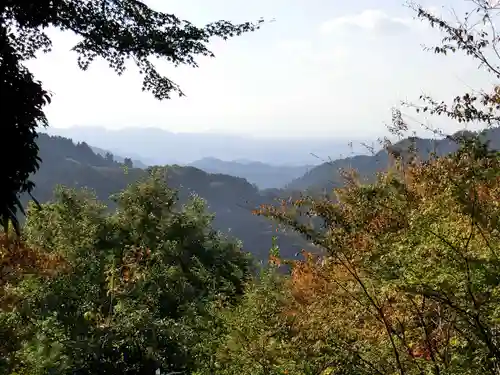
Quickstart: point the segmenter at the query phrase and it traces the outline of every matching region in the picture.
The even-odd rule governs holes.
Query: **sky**
[[[422,44],[430,46],[439,42],[441,34],[421,21],[414,19],[415,14],[400,0],[182,0],[148,0],[147,4],[156,10],[173,13],[198,25],[221,19],[239,22],[263,19],[276,21],[264,24],[260,30],[227,41],[215,40],[209,45],[216,58],[198,58],[199,68],[181,67],[175,68],[165,63],[158,64],[160,71],[180,85],[187,96],[159,102],[149,93],[141,91],[141,76],[133,67],[119,77],[102,61],[95,61],[86,73],[78,69],[75,54],[70,50],[77,40],[75,35],[49,30],[54,46],[53,51],[29,62],[28,66],[53,94],[53,101],[46,111],[51,127],[102,126],[110,128],[137,127],[156,127],[176,132],[210,132],[272,137],[311,137],[364,138],[381,135],[391,119],[391,108],[403,100],[417,100],[422,93],[430,94],[440,100],[449,100],[469,89],[489,89],[493,83],[492,78],[478,70],[475,62],[460,55],[444,57],[423,50]],[[449,5],[441,0],[420,3],[436,12],[449,15]],[[425,121],[444,130],[458,130],[458,125],[436,118]],[[465,9],[466,0],[450,0],[458,11]]]

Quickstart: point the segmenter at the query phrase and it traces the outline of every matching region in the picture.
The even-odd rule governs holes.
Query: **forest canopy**
[[[302,260],[285,259],[279,246],[272,239],[268,262],[259,266],[240,249],[240,244],[214,230],[203,200],[193,194],[189,202],[179,208],[176,192],[167,185],[164,168],[152,168],[148,176],[115,195],[116,210],[110,211],[89,192],[60,188],[54,201],[41,206],[31,205],[21,237],[2,233],[0,272],[0,373],[10,374],[140,374],[169,373],[197,375],[207,374],[298,375],[420,375],[499,374],[500,348],[499,328],[500,316],[500,154],[485,143],[481,133],[460,132],[448,137],[458,146],[450,155],[431,155],[423,161],[413,147],[397,152],[387,144],[391,164],[371,183],[361,183],[355,171],[344,171],[345,184],[328,194],[316,198],[304,195],[261,207],[255,213],[272,219],[297,232],[322,250],[321,255],[304,251]],[[461,22],[443,19],[418,6],[414,6],[417,16],[443,32],[442,44],[431,50],[437,53],[465,53],[491,73],[493,83],[499,79],[494,26],[499,7],[484,0],[474,0],[476,9]],[[449,117],[461,125],[475,122],[486,129],[499,125],[499,91],[496,85],[483,91],[459,94],[448,103],[422,95],[420,104],[404,103],[407,109]],[[397,108],[390,131],[403,138],[410,130],[407,115]],[[11,5],[12,14],[30,14],[34,9]],[[414,137],[405,139],[411,147]]]

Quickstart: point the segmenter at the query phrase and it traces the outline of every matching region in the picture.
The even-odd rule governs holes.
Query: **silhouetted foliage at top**
[[[3,226],[7,225],[9,219],[17,226],[16,213],[22,209],[18,194],[33,190],[33,184],[28,177],[39,168],[40,160],[36,143],[37,127],[48,125],[43,108],[50,100],[50,95],[23,64],[26,60],[36,58],[36,52],[50,52],[51,40],[43,30],[51,26],[63,31],[70,31],[82,38],[72,49],[78,53],[78,66],[85,71],[94,59],[102,58],[119,74],[123,73],[127,61],[135,62],[143,76],[143,89],[151,92],[157,99],[169,99],[172,93],[183,94],[179,86],[157,70],[150,58],[163,58],[175,65],[188,65],[196,67],[195,56],[214,56],[206,45],[212,37],[228,38],[256,30],[263,21],[234,24],[222,20],[199,28],[173,15],[155,11],[139,0],[75,0],[35,1],[7,0],[0,3],[0,98],[2,105],[2,160],[10,160],[4,165],[0,195],[0,214]],[[11,150],[15,150],[16,157],[9,157]]]

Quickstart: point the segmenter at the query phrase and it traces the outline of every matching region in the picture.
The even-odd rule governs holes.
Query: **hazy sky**
[[[137,127],[141,126],[158,127],[178,132],[198,132],[211,131],[276,136],[322,136],[363,137],[380,134],[391,117],[390,108],[402,99],[417,99],[422,92],[430,93],[440,99],[449,99],[469,88],[486,88],[493,82],[477,71],[476,64],[461,56],[441,57],[422,50],[422,43],[430,45],[439,40],[440,34],[422,22],[414,19],[414,13],[398,0],[151,0],[147,4],[156,9],[174,13],[197,24],[223,19],[239,22],[261,18],[277,20],[258,31],[225,42],[216,40],[211,44],[216,59],[198,58],[199,68],[174,68],[165,64],[160,68],[182,87],[187,97],[159,102],[148,93],[142,93],[140,77],[135,69],[130,69],[120,78],[102,61],[95,62],[87,72],[81,72],[76,65],[76,55],[68,50],[76,43],[73,35],[53,32],[54,51],[28,64],[36,75],[55,95],[47,112],[51,125],[58,127],[75,126]],[[441,13],[443,2],[422,3]],[[466,0],[453,0],[454,6],[462,9]],[[449,125],[435,120],[437,126]]]

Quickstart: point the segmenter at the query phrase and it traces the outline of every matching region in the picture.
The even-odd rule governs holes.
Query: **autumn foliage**
[[[65,272],[69,272],[69,266],[65,260],[61,255],[54,253],[50,253],[43,249],[38,249],[29,246],[19,239],[11,239],[4,233],[0,233],[0,287],[5,287],[8,283],[17,281],[27,275],[34,275],[45,278],[55,277],[58,273]]]
[[[381,174],[374,185],[361,185],[352,179],[331,198],[306,198],[291,203],[292,209],[288,212],[281,207],[263,207],[260,213],[292,226],[324,250],[323,254],[304,253],[305,260],[293,262],[291,276],[285,283],[292,298],[283,309],[294,317],[293,329],[303,344],[315,347],[321,352],[330,340],[335,342],[337,352],[350,359],[357,373],[461,373],[465,371],[495,373],[500,348],[497,343],[498,300],[500,264],[496,253],[499,247],[500,157],[473,139],[460,139],[461,148],[455,155],[424,161],[413,160],[410,165],[397,162],[390,172]],[[301,214],[321,219],[321,226],[303,225],[304,220],[297,218],[297,206]]]

